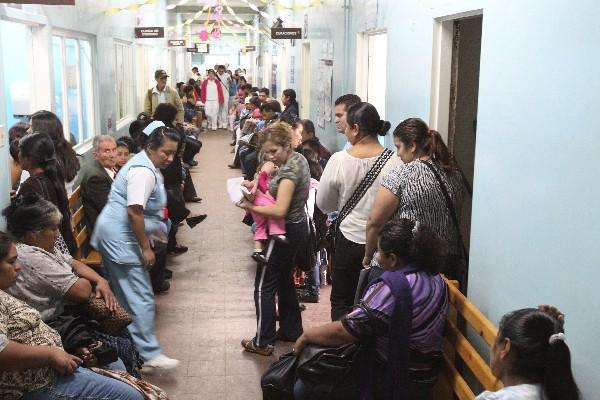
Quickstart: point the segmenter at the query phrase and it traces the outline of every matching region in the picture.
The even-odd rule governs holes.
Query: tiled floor
[[[204,198],[201,204],[187,204],[193,212],[208,213],[208,218],[192,230],[186,226],[180,229],[178,236],[180,243],[189,246],[190,250],[185,254],[169,259],[169,266],[174,272],[171,289],[167,294],[157,296],[157,332],[164,353],[181,361],[181,365],[173,371],[159,375],[146,375],[146,379],[166,390],[171,399],[200,400],[261,399],[260,378],[263,371],[281,354],[290,350],[292,344],[277,344],[275,353],[271,358],[245,353],[240,346],[241,339],[253,337],[256,327],[253,288],[255,265],[250,257],[252,249],[252,237],[247,226],[242,224],[243,212],[229,201],[225,187],[225,180],[239,175],[239,170],[231,170],[227,166],[231,158],[229,143],[231,136],[223,131],[203,133],[203,148],[197,158],[199,165],[191,171],[200,197]],[[329,291],[326,287],[321,294],[321,304],[308,304],[308,309],[303,312],[303,323],[305,327],[329,321]]]

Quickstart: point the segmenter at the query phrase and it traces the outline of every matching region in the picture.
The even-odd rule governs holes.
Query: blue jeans
[[[136,389],[129,385],[111,378],[97,374],[90,370],[80,367],[71,375],[63,376],[55,374],[50,384],[40,389],[25,394],[23,400],[72,400],[76,399],[95,400],[143,400],[142,394]]]
[[[310,294],[315,295],[319,295],[320,291],[322,277],[322,267],[327,265],[327,255],[325,249],[321,249],[317,254],[315,264],[311,270],[306,273],[306,289]]]

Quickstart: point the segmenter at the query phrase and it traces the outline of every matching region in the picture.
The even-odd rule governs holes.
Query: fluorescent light
[[[172,10],[176,8],[176,5],[175,4],[171,4],[167,6],[166,9],[167,10]]]

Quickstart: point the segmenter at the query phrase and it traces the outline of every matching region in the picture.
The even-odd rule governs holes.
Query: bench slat
[[[491,322],[470,302],[468,300],[454,285],[448,284],[450,303],[453,304],[459,314],[468,321],[468,322],[477,333],[484,339],[487,344],[491,346],[497,335],[497,330]]]
[[[70,208],[73,208],[76,203],[80,200],[81,192],[81,186],[78,186],[73,192],[70,197],[69,196],[68,203]]]
[[[447,378],[450,385],[453,389],[459,400],[472,400],[476,397],[464,379],[456,369],[452,361],[444,353],[444,372]]]
[[[76,229],[77,225],[81,222],[84,216],[84,211],[83,206],[80,206],[73,214],[71,219],[71,223],[74,229]]]
[[[76,244],[79,250],[80,249],[86,241],[88,237],[88,229],[85,225],[77,235],[75,241],[76,239]]]
[[[498,380],[494,377],[490,368],[488,365],[460,331],[452,321],[448,320],[446,324],[445,338],[456,351],[486,390],[496,391],[502,387],[498,385]]]

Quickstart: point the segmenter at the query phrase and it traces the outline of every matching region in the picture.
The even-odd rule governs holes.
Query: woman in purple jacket
[[[412,400],[431,398],[431,390],[438,375],[441,359],[443,333],[448,307],[447,287],[439,272],[443,243],[430,228],[406,219],[400,219],[386,224],[378,237],[379,263],[385,271],[383,275],[368,286],[360,302],[342,320],[306,330],[295,344],[294,351],[298,353],[308,344],[327,346],[339,346],[350,343],[361,343],[361,353],[369,353],[357,363],[346,379],[330,393],[320,393],[321,388],[301,379],[297,380],[294,390],[294,399],[345,399],[366,398],[379,398],[396,399],[405,394]],[[369,370],[375,371],[369,385],[367,377]]]

